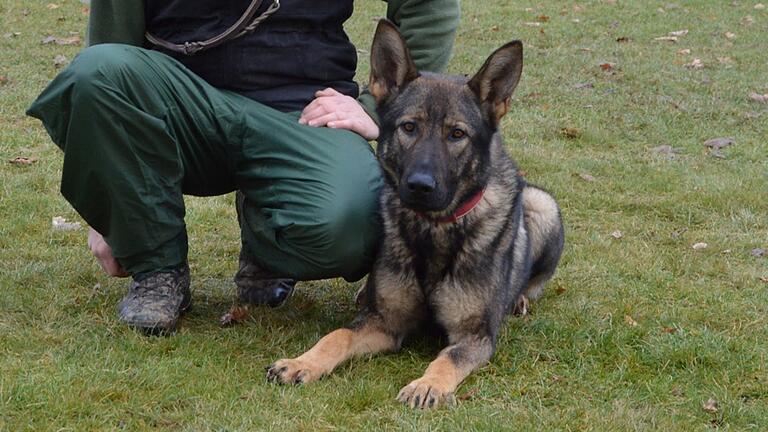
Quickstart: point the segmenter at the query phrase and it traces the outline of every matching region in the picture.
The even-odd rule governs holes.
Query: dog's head
[[[512,41],[492,53],[477,73],[471,79],[418,72],[403,38],[393,23],[383,20],[378,24],[371,51],[371,66],[370,91],[376,100],[381,120],[378,154],[388,182],[397,192],[405,206],[421,212],[451,212],[465,200],[485,186],[489,177],[490,147],[500,121],[509,109],[510,98],[519,81],[522,70],[523,50],[521,41]]]

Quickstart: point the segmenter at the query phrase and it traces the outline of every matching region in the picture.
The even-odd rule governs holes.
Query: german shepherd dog
[[[400,390],[397,400],[416,408],[431,408],[454,402],[454,390],[471,371],[487,363],[493,354],[499,329],[505,316],[519,305],[539,296],[546,281],[553,275],[563,249],[564,237],[559,208],[549,193],[525,183],[505,150],[497,126],[509,108],[511,95],[522,73],[522,43],[514,40],[495,51],[471,79],[418,72],[398,28],[383,19],[377,28],[372,47],[370,91],[376,99],[381,120],[378,154],[386,180],[381,197],[384,232],[383,244],[367,282],[358,297],[360,312],[350,326],[328,333],[313,348],[296,358],[279,360],[267,368],[268,380],[297,384],[315,381],[352,356],[399,350],[405,336],[432,321],[447,334],[448,344],[429,365],[423,375]]]

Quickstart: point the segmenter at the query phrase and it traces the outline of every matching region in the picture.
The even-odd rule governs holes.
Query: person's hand
[[[358,102],[354,98],[342,94],[330,87],[315,93],[315,98],[302,112],[298,123],[316,127],[325,127],[351,130],[368,140],[372,140],[377,138],[379,134],[379,128]]]
[[[107,275],[114,277],[127,277],[129,275],[116,260],[113,256],[112,253],[111,247],[107,244],[102,235],[92,228],[89,228],[88,241],[88,245],[90,249]]]

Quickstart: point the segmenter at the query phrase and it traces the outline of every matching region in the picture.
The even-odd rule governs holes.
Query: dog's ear
[[[373,40],[371,52],[371,72],[369,88],[377,103],[381,103],[408,83],[419,76],[404,39],[394,24],[386,19],[381,19],[378,24]]]
[[[467,84],[478,97],[483,104],[488,106],[497,123],[508,111],[511,96],[520,79],[523,65],[523,47],[521,41],[515,40],[504,45],[491,54],[481,68]]]

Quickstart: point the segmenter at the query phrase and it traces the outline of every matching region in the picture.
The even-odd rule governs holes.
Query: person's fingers
[[[315,119],[320,116],[324,115],[330,112],[331,110],[327,103],[320,99],[316,99],[308,105],[302,113],[299,122],[302,124],[308,124],[311,120]]]
[[[310,126],[319,127],[325,126],[328,122],[333,121],[340,120],[338,112],[330,112],[330,113],[318,116],[312,119],[308,120],[307,124]]]
[[[343,95],[334,89],[329,87],[325,89],[317,91],[315,94],[315,97],[330,96],[339,96]]]
[[[129,275],[116,260],[112,254],[111,247],[107,244],[102,235],[92,228],[90,228],[88,238],[88,246],[94,256],[107,275],[114,277],[125,277]]]
[[[345,129],[356,133],[368,140],[373,140],[378,138],[379,132],[378,126],[370,119],[354,118],[356,119],[346,119],[328,122],[325,127],[336,129]]]

